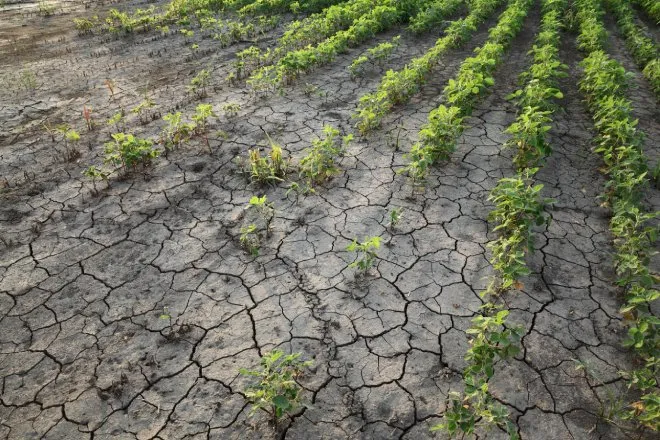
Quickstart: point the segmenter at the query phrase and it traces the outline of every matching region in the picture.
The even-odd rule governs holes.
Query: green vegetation
[[[604,2],[608,9],[613,12],[617,20],[618,26],[625,38],[626,44],[631,54],[646,78],[649,82],[657,97],[660,98],[660,51],[657,45],[652,38],[648,36],[649,32],[641,27],[635,19],[635,13],[628,0],[605,0]],[[660,4],[656,0],[655,4],[660,18]]]
[[[153,147],[153,140],[137,138],[133,134],[117,133],[112,135],[113,141],[105,144],[105,162],[116,166],[120,166],[125,172],[135,168],[139,165],[146,167],[151,164],[152,160],[156,158],[160,155],[160,151]]]
[[[442,93],[449,107],[442,105],[430,112],[427,124],[420,130],[418,143],[413,146],[407,157],[410,162],[404,170],[415,182],[424,179],[431,165],[441,159],[447,159],[454,150],[457,139],[464,129],[463,119],[470,114],[478,98],[495,83],[491,74],[502,61],[505,50],[520,30],[531,4],[531,0],[512,0],[500,17],[496,26],[489,31],[489,38],[483,46],[475,50],[476,55],[463,61],[456,77],[450,80]]]
[[[596,152],[601,154],[605,163],[605,172],[608,178],[605,197],[612,209],[610,224],[615,250],[614,262],[619,284],[624,290],[626,301],[621,311],[630,323],[625,345],[634,349],[643,361],[643,368],[625,374],[642,395],[639,400],[630,404],[627,416],[656,432],[660,427],[660,389],[657,382],[660,339],[658,335],[659,319],[651,312],[651,303],[660,297],[660,292],[654,288],[658,278],[650,271],[650,262],[657,236],[657,227],[651,225],[651,220],[657,219],[658,213],[645,213],[641,201],[642,191],[648,184],[646,160],[641,149],[643,135],[636,130],[637,123],[632,114],[630,101],[626,97],[627,75],[623,67],[603,51],[606,32],[601,20],[603,12],[598,0],[577,0],[576,5],[580,36],[580,48],[588,55],[581,63],[584,72],[579,84],[580,89],[591,112],[597,129]]]
[[[318,184],[339,173],[339,169],[337,165],[337,161],[344,153],[352,139],[352,135],[347,135],[340,139],[340,134],[339,130],[329,125],[325,125],[323,131],[325,135],[324,139],[317,138],[312,140],[312,147],[306,150],[306,155],[300,160],[299,169],[300,176],[307,180],[309,187],[314,184]]]
[[[354,116],[358,120],[357,127],[363,134],[380,126],[383,117],[390,112],[395,105],[408,102],[413,95],[417,93],[443,55],[452,48],[458,47],[469,40],[479,25],[492,15],[503,0],[476,0],[469,3],[470,12],[468,17],[451,22],[445,31],[445,35],[436,42],[434,46],[421,57],[414,59],[401,70],[396,72],[389,70],[383,78],[376,92],[365,94],[360,98],[358,108]],[[445,17],[455,12],[461,4],[461,0],[451,0],[437,6],[443,9],[436,10],[435,14],[439,14]]]
[[[366,53],[354,59],[348,69],[353,76],[358,76],[363,74],[367,63],[370,63],[378,65],[383,65],[391,56],[394,51],[400,45],[400,36],[396,36],[390,41],[386,41],[375,46],[367,50]]]
[[[311,361],[300,361],[301,353],[295,353],[286,355],[280,350],[275,350],[265,354],[261,359],[261,368],[256,370],[248,370],[244,368],[239,370],[240,374],[258,379],[258,382],[245,389],[245,397],[252,403],[251,415],[260,410],[264,411],[270,416],[273,423],[277,423],[284,417],[293,413],[304,405],[302,398],[302,388],[296,380],[306,368],[312,365]]]
[[[368,237],[362,242],[358,242],[355,238],[352,243],[347,246],[346,250],[350,252],[354,252],[357,254],[355,260],[347,267],[352,268],[357,268],[360,274],[365,274],[373,267],[377,260],[376,250],[380,248],[381,237],[378,236]]]

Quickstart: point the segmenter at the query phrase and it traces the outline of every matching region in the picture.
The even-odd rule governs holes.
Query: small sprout
[[[203,69],[193,78],[187,88],[192,93],[196,95],[200,99],[205,97],[207,93],[206,88],[208,85],[210,76],[210,72],[206,69]]]
[[[360,243],[356,239],[345,249],[350,252],[356,252],[357,255],[355,261],[347,266],[350,268],[357,268],[364,275],[369,269],[373,267],[378,258],[375,251],[380,248],[381,237],[377,236],[372,237],[367,237],[364,242]]]
[[[251,255],[255,257],[259,255],[260,242],[258,233],[257,228],[255,224],[251,224],[240,228],[240,236],[239,240],[241,244]]]
[[[95,193],[99,192],[97,191],[96,181],[100,179],[106,181],[107,181],[110,173],[107,172],[96,166],[92,165],[85,170],[81,173],[92,181],[93,188]]]
[[[275,350],[264,355],[261,360],[261,368],[257,370],[248,370],[242,367],[239,371],[241,375],[253,377],[259,381],[245,389],[245,395],[252,404],[250,417],[260,409],[269,414],[273,423],[277,424],[284,416],[293,414],[299,407],[306,405],[302,401],[302,387],[296,382],[296,378],[302,374],[305,368],[312,365],[312,361],[300,361],[301,353],[286,355],[280,350]]]
[[[93,122],[91,114],[92,114],[92,108],[85,105],[84,104],[82,114],[87,126],[88,131],[92,131],[94,123]]]
[[[240,104],[232,102],[228,102],[230,103],[225,103],[222,107],[222,109],[224,113],[228,118],[231,117],[235,117],[241,109],[241,108]]]
[[[390,221],[389,222],[389,226],[391,229],[395,229],[399,223],[402,217],[403,210],[402,206],[398,208],[394,208],[390,211],[389,216]]]

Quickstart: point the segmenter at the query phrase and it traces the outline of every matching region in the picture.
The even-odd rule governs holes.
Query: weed
[[[35,90],[37,87],[37,81],[35,73],[30,69],[23,69],[19,74],[18,79],[21,86],[27,91]]]
[[[209,141],[207,131],[208,120],[212,117],[218,118],[213,109],[212,104],[200,104],[196,107],[196,111],[192,118],[193,122],[195,125],[195,129],[196,133],[201,134],[204,138],[206,144],[210,154],[212,154],[212,150]]]
[[[104,82],[104,84],[108,90],[108,91],[110,95],[110,99],[114,99],[115,95],[115,85],[114,81],[110,79],[106,79]]]
[[[98,193],[96,182],[99,179],[107,182],[109,175],[109,173],[98,167],[93,165],[91,165],[81,173],[85,176],[89,178],[92,182],[93,188],[95,193]]]
[[[121,120],[122,122],[123,115],[124,117],[123,111],[122,111],[115,114],[107,121],[107,125],[114,125],[116,130],[119,132],[120,130],[121,132],[120,125]]]
[[[210,73],[207,69],[203,69],[192,79],[188,87],[189,91],[194,94],[200,99],[204,98],[207,94],[206,89],[209,83]]]
[[[238,112],[242,109],[241,108],[240,104],[232,102],[228,102],[228,103],[223,104],[222,109],[225,115],[229,118],[237,116]]]
[[[116,133],[112,135],[113,141],[105,144],[105,162],[117,166],[121,166],[125,173],[141,164],[144,167],[150,165],[151,161],[160,155],[160,151],[154,148],[152,140],[136,138],[133,134]]]
[[[389,213],[389,226],[391,229],[395,229],[400,222],[402,218],[403,210],[405,210],[401,207],[397,208],[393,208]]]
[[[251,416],[258,410],[263,410],[271,416],[271,420],[275,425],[285,416],[294,413],[300,406],[304,406],[301,395],[302,387],[296,382],[296,378],[302,374],[305,368],[312,365],[312,361],[300,361],[301,353],[295,353],[286,355],[280,350],[275,350],[265,354],[261,359],[261,368],[257,370],[248,370],[244,368],[239,370],[240,374],[259,379],[257,383],[246,388],[245,395],[252,404]]]
[[[139,118],[142,124],[147,124],[152,118],[151,109],[155,106],[155,102],[150,98],[145,98],[142,102],[132,109],[131,108],[131,113],[138,115]]]
[[[339,139],[340,131],[331,125],[325,125],[323,129],[326,138],[317,138],[312,140],[312,147],[307,149],[305,157],[302,158],[299,165],[299,170],[300,176],[305,178],[308,182],[308,187],[316,183],[320,183],[335,175],[339,172],[337,161],[344,153],[349,144],[353,138],[351,134]]]
[[[94,130],[93,129],[94,123],[91,116],[92,112],[92,108],[85,105],[83,107],[82,115],[86,123],[86,124],[88,131]]]
[[[256,182],[262,184],[283,181],[289,169],[289,160],[284,159],[282,147],[278,144],[274,142],[266,132],[270,145],[270,152],[264,158],[258,148],[253,149],[248,151],[248,156],[247,161],[240,157],[236,157],[236,163],[249,177],[252,182]]]
[[[38,7],[39,15],[44,16],[50,16],[54,14],[56,9],[55,5],[45,1],[46,0],[40,0],[38,4]]]
[[[255,257],[259,255],[260,243],[260,239],[257,230],[256,224],[249,224],[249,225],[241,227],[240,232],[240,236],[239,240],[241,244],[251,255]]]
[[[346,251],[357,253],[355,261],[348,265],[349,268],[357,268],[363,275],[372,268],[376,262],[378,258],[375,251],[380,248],[381,237],[377,236],[368,237],[361,243],[354,239],[352,243],[346,247]]]

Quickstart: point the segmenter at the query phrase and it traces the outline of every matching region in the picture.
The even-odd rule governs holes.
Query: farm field
[[[660,423],[659,258],[656,241],[660,203],[660,10],[656,2],[644,0],[273,0],[0,1],[0,438],[14,439],[568,439],[655,439]]]

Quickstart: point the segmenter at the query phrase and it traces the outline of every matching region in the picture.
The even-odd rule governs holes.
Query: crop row
[[[74,19],[76,29],[81,33],[90,33],[97,27],[105,31],[115,33],[122,32],[126,33],[139,32],[144,32],[154,29],[167,28],[168,24],[176,24],[184,26],[190,25],[194,22],[201,26],[207,20],[215,15],[228,11],[236,11],[240,17],[247,17],[254,16],[260,13],[270,16],[290,10],[295,13],[319,11],[328,6],[338,1],[336,0],[310,0],[299,2],[292,2],[288,0],[232,0],[228,1],[220,0],[173,0],[162,8],[157,8],[153,5],[145,9],[138,8],[131,12],[122,11],[112,8],[102,20],[97,15],[90,19],[82,18]]]
[[[357,127],[361,132],[365,133],[379,126],[384,116],[390,112],[395,105],[408,102],[413,95],[417,93],[441,58],[448,50],[460,46],[471,38],[479,25],[492,15],[503,0],[476,0],[467,4],[470,9],[469,14],[464,18],[453,21],[446,29],[443,37],[437,40],[434,46],[422,56],[414,59],[401,70],[396,71],[389,70],[383,78],[376,91],[362,96],[354,116],[358,121]],[[460,2],[453,0],[448,0],[442,7],[435,10],[433,17],[439,16],[446,17],[458,7]],[[412,29],[423,28],[422,20],[412,20]]]
[[[656,24],[660,24],[660,3],[656,0],[635,0],[635,2],[641,6],[645,11],[648,15],[650,17],[654,20]]]
[[[626,373],[631,384],[642,392],[641,400],[633,403],[627,417],[636,419],[653,430],[660,428],[660,392],[658,385],[660,354],[659,320],[651,310],[651,304],[660,298],[660,292],[653,287],[659,280],[650,270],[649,265],[658,230],[648,223],[657,218],[658,214],[645,212],[641,199],[648,182],[646,161],[642,149],[642,134],[636,128],[637,123],[632,114],[630,101],[626,98],[627,76],[623,67],[604,52],[604,44],[607,34],[601,22],[602,12],[599,0],[577,0],[578,11],[577,16],[580,28],[579,47],[589,55],[580,63],[584,71],[579,86],[594,120],[597,131],[596,142],[596,151],[602,155],[608,179],[606,185],[606,196],[612,210],[610,225],[615,247],[614,264],[618,279],[616,283],[624,288],[626,299],[621,311],[626,319],[631,321],[625,345],[633,348],[645,362],[642,368]]]
[[[477,99],[487,91],[495,82],[491,74],[502,61],[504,53],[522,27],[532,2],[531,0],[511,0],[505,11],[500,16],[497,25],[489,31],[489,37],[485,44],[475,50],[475,56],[464,60],[455,79],[450,79],[443,92],[444,99],[450,106],[441,105],[429,113],[428,122],[419,131],[419,140],[412,148],[407,157],[410,161],[405,167],[405,171],[414,182],[424,179],[428,173],[430,166],[438,160],[447,159],[454,150],[458,138],[464,129],[463,119],[470,114]]]
[[[617,23],[625,38],[626,44],[635,61],[642,71],[644,76],[648,80],[657,96],[660,97],[660,52],[656,44],[636,22],[634,11],[627,0],[606,0],[605,4],[609,10],[613,12],[617,19]]]
[[[332,62],[338,54],[346,52],[349,47],[357,45],[371,38],[378,33],[389,29],[397,23],[415,19],[416,26],[423,27],[428,23],[437,21],[439,17],[456,11],[464,0],[451,0],[429,4],[427,0],[417,0],[406,2],[391,0],[382,0],[374,2],[359,2],[331,7],[315,18],[311,16],[305,27],[293,22],[274,50],[263,53],[251,47],[237,56],[244,58],[249,51],[250,59],[239,66],[242,75],[251,71],[245,65],[259,67],[246,82],[255,91],[269,91],[286,84],[315,67]]]
[[[314,47],[311,46],[286,53],[276,64],[262,67],[253,73],[247,81],[248,85],[259,90],[264,88],[268,89],[288,84],[300,75],[309,71],[314,67],[331,62],[337,55],[346,51],[350,45],[355,45],[372,37],[378,32],[388,29],[401,19],[401,11],[394,6],[398,3],[393,0],[386,0],[371,11],[358,19],[347,29],[339,32]]]
[[[482,297],[496,299],[503,293],[513,288],[522,288],[519,280],[530,273],[526,263],[526,256],[534,250],[532,228],[550,222],[543,208],[552,201],[539,196],[544,185],[533,185],[533,177],[538,169],[529,165],[538,165],[541,158],[550,152],[545,137],[548,130],[553,107],[553,100],[561,96],[555,86],[555,80],[563,74],[564,67],[558,59],[562,15],[566,7],[566,0],[543,0],[541,28],[532,51],[533,65],[521,75],[525,85],[511,96],[517,100],[518,114],[516,121],[506,130],[513,135],[507,145],[519,148],[518,159],[532,156],[533,160],[514,160],[518,171],[515,177],[501,179],[491,191],[488,199],[496,205],[489,215],[489,221],[494,223],[498,237],[487,245],[491,252],[490,260],[495,273]],[[520,350],[521,327],[511,326],[507,321],[509,311],[490,299],[482,307],[481,311],[467,331],[471,338],[470,347],[466,356],[467,366],[463,372],[464,394],[452,393],[443,423],[437,428],[444,429],[452,436],[460,431],[464,434],[472,434],[478,424],[495,424],[507,430],[510,439],[519,438],[515,427],[509,419],[507,409],[493,398],[488,391],[488,383],[494,372],[494,364],[499,360],[515,356]],[[537,120],[536,113],[541,115],[543,130],[535,124],[527,124],[528,119]]]

